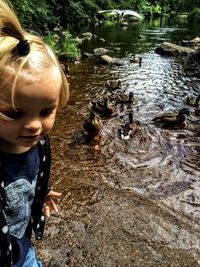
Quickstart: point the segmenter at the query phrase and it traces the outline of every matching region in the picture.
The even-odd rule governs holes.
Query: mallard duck
[[[155,123],[160,123],[165,125],[166,126],[175,126],[181,124],[185,121],[185,116],[183,115],[190,115],[190,113],[188,109],[184,108],[177,113],[165,113],[152,119]]]
[[[126,140],[128,140],[130,137],[132,133],[132,129],[133,130],[131,126],[133,125],[131,125],[133,122],[133,115],[131,111],[128,115],[129,121],[127,123],[123,124],[121,128],[119,130],[119,134],[121,139]]]
[[[91,138],[92,138],[98,135],[100,130],[102,126],[102,122],[100,117],[92,111],[91,111],[88,118],[84,121],[83,127],[86,133],[86,135],[87,135]]]
[[[105,87],[112,90],[120,89],[121,87],[121,81],[119,80],[107,80],[105,84]]]
[[[187,96],[185,99],[185,102],[186,104],[191,106],[198,107],[200,99],[200,95],[196,96],[198,97]]]
[[[128,117],[129,121],[127,123],[123,124],[121,128],[119,130],[119,134],[121,139],[126,140],[128,140],[129,139],[131,135],[133,135],[139,130],[140,122],[136,121],[133,121],[133,113],[131,112],[129,112]]]
[[[117,102],[122,103],[134,103],[132,102],[136,99],[135,98],[133,94],[133,92],[129,92],[129,94],[127,95],[121,92],[117,92],[116,94],[116,98]]]
[[[131,60],[130,58],[130,62],[133,63],[138,63],[141,68],[142,61],[142,57],[138,56],[134,56]]]
[[[96,113],[100,116],[103,117],[110,116],[113,112],[113,108],[109,103],[108,99],[106,97],[103,101],[103,104],[101,101],[95,102],[91,102],[91,110]]]

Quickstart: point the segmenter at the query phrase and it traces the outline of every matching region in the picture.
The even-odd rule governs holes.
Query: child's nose
[[[41,122],[39,118],[35,118],[27,120],[24,124],[24,128],[28,130],[36,131],[37,130],[40,128],[41,128]]]

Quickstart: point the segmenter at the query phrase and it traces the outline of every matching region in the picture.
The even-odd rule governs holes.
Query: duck
[[[122,140],[128,140],[130,138],[132,130],[131,131],[130,122],[131,124],[133,120],[133,116],[131,111],[129,114],[129,121],[126,123],[122,125],[122,126],[119,130],[119,135]]]
[[[105,84],[105,87],[112,90],[120,89],[121,87],[121,81],[119,80],[107,80]]]
[[[185,102],[186,104],[194,107],[198,107],[200,99],[200,94],[196,97],[188,96],[185,98]]]
[[[135,100],[135,96],[134,98],[133,92],[129,92],[129,93],[127,96],[126,94],[121,92],[117,92],[116,94],[116,98],[117,102],[122,103],[133,103]]]
[[[138,56],[134,56],[131,60],[130,58],[130,62],[133,63],[138,63],[141,68],[142,61],[142,57]]]
[[[182,124],[185,120],[185,115],[190,115],[189,109],[183,108],[177,113],[165,113],[152,119],[153,122],[163,124],[166,126],[174,126]]]
[[[91,102],[91,110],[99,115],[99,116],[104,117],[112,115],[114,111],[112,106],[109,103],[108,99],[106,97],[103,101],[103,104],[101,101],[95,102]]]
[[[140,127],[140,123],[137,121],[133,121],[133,113],[131,112],[129,112],[128,117],[129,121],[127,123],[123,124],[121,128],[119,130],[119,135],[122,140],[126,140],[130,139],[131,135],[134,135],[138,130],[139,125]]]
[[[102,127],[102,122],[100,117],[92,111],[90,111],[90,113],[88,117],[84,122],[83,124],[83,128],[85,132],[85,134],[89,139],[98,138],[100,130]]]

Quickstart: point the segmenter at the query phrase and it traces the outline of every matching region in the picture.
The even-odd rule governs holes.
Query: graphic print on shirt
[[[25,233],[29,220],[31,212],[31,208],[33,200],[35,194],[35,190],[37,178],[37,176],[36,176],[31,183],[22,177],[21,178],[5,187],[6,201],[6,205],[5,207],[7,216],[6,220],[8,225],[10,234],[18,238],[22,238]]]

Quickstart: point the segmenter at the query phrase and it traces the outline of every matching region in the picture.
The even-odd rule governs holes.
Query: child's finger
[[[51,200],[50,198],[51,205],[54,211],[57,212],[58,212],[58,210],[57,206],[52,198]]]
[[[44,209],[43,209],[45,216],[50,217],[50,209],[48,205],[45,205]]]
[[[56,192],[51,190],[47,195],[49,197],[59,197],[63,194],[62,193]]]

